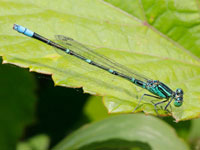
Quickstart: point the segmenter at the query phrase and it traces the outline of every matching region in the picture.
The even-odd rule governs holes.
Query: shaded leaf
[[[0,111],[1,109],[0,118],[0,149],[5,150],[12,150],[16,148],[17,141],[22,137],[24,128],[29,124],[33,122],[34,120],[34,108],[36,100],[36,98],[34,95],[35,86],[35,81],[32,75],[23,69],[15,67],[8,65],[0,65]]]
[[[103,120],[83,127],[72,134],[65,139],[52,150],[69,150],[67,149],[74,150],[94,150],[96,149],[101,150],[121,149],[125,149],[129,150],[138,148],[139,149],[167,150],[172,149],[181,150],[185,150],[189,149],[187,145],[181,140],[177,136],[175,132],[169,125],[157,118],[140,114],[136,115],[127,114],[125,115],[120,115],[108,118]]]
[[[200,125],[200,119],[196,119],[192,121],[191,124],[190,134],[189,138],[191,139],[200,138],[200,133],[199,129]]]
[[[200,129],[199,131],[200,123],[200,119],[195,119],[191,121],[191,126],[190,130],[189,141],[193,149],[197,149],[198,150],[200,147]]]
[[[26,141],[22,142],[19,143],[17,147],[17,150],[48,150],[49,144],[49,139],[47,135],[37,135],[31,138]]]

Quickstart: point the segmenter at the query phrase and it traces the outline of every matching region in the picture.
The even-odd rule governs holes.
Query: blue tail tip
[[[18,31],[18,32],[30,37],[32,37],[34,33],[35,32],[33,32],[30,30],[20,25],[14,24],[13,27],[14,30]]]
[[[19,25],[15,24],[13,26],[14,31],[15,29],[16,31]]]

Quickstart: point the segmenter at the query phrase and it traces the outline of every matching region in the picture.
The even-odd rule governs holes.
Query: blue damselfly
[[[152,97],[157,99],[161,99],[162,100],[156,103],[153,103],[154,106],[157,114],[158,114],[157,109],[157,105],[167,102],[163,110],[167,110],[167,108],[174,99],[174,106],[179,107],[182,105],[183,101],[183,90],[179,88],[176,89],[176,91],[171,90],[168,86],[161,82],[157,80],[153,80],[146,77],[137,73],[130,69],[104,56],[97,53],[80,43],[72,39],[73,38],[66,37],[62,35],[56,35],[56,40],[63,44],[61,45],[41,36],[41,35],[38,34],[22,26],[14,24],[13,29],[27,36],[41,41],[49,45],[54,47],[60,51],[63,51],[65,55],[66,54],[71,55],[79,59],[80,59],[89,64],[95,66],[108,72],[113,75],[118,76],[127,80],[140,87],[149,91],[149,92],[153,94],[154,95],[147,94],[143,94],[140,99],[137,105],[134,109],[133,112],[137,109],[144,96]]]

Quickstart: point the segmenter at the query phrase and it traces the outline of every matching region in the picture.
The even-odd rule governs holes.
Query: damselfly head
[[[183,95],[184,93],[182,89],[178,88],[179,89],[176,89],[175,95],[175,99],[174,104],[176,107],[180,107],[182,105],[183,101]]]
[[[176,94],[179,95],[183,95],[184,94],[182,89],[178,88],[176,90]]]

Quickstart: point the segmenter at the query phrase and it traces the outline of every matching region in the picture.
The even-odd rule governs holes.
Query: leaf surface
[[[190,148],[182,140],[178,138],[174,130],[167,124],[161,120],[151,116],[146,116],[142,114],[130,115],[132,114],[126,114],[124,115],[120,115],[108,118],[103,120],[83,127],[78,130],[66,138],[57,145],[53,150],[94,150],[98,149],[99,150],[104,149],[108,150],[121,149],[132,150],[136,149],[155,150],[167,150],[171,149],[182,150],[187,150]]]
[[[104,96],[104,103],[110,113],[125,113],[133,111],[143,93],[148,92],[137,87],[130,82],[110,74],[102,70],[81,61],[76,58],[64,57],[56,53],[51,47],[33,39],[28,38],[12,30],[13,22],[22,25],[52,40],[55,34],[62,34],[71,37],[93,49],[97,52],[108,57],[129,68],[153,79],[162,81],[174,90],[179,87],[184,90],[184,103],[182,107],[178,108],[172,107],[173,116],[177,121],[199,117],[200,113],[200,66],[200,62],[198,58],[190,53],[184,48],[173,41],[173,38],[169,38],[157,31],[145,21],[143,10],[151,10],[150,1],[142,1],[143,7],[139,8],[134,11],[135,16],[130,15],[115,7],[105,2],[98,0],[79,0],[75,1],[71,0],[66,1],[62,0],[54,1],[50,3],[47,1],[28,1],[22,0],[18,1],[0,2],[3,7],[1,7],[2,17],[2,23],[0,27],[2,31],[0,38],[0,55],[2,55],[5,63],[12,63],[24,67],[30,68],[30,71],[34,71],[42,73],[51,74],[55,84],[68,87],[83,87],[84,91],[92,94]],[[137,111],[143,111],[147,113],[155,114],[154,108],[149,99],[146,99]],[[200,36],[199,32],[191,32],[195,37]],[[194,47],[199,47],[199,40],[192,40],[198,45]],[[157,7],[154,9],[165,11],[164,9]],[[162,111],[159,114],[164,115],[167,113]],[[179,6],[186,5],[180,2]],[[168,23],[163,21],[163,26]],[[192,45],[190,40],[188,45]],[[191,48],[191,51],[195,50]]]

